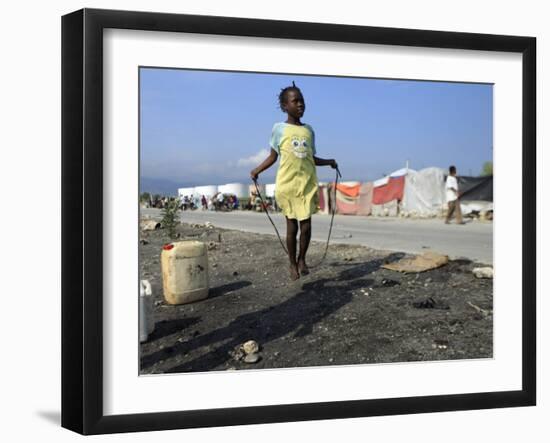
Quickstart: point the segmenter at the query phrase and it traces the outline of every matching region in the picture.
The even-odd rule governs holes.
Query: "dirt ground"
[[[178,228],[179,240],[193,239],[206,242],[212,248],[208,252],[210,292],[206,300],[178,306],[166,305],[163,300],[160,255],[161,247],[169,241],[165,229],[142,232],[140,248],[140,278],[151,281],[154,298],[155,330],[141,346],[141,374],[361,364],[396,362],[491,358],[493,350],[492,279],[478,279],[470,272],[477,265],[468,260],[454,260],[438,269],[416,274],[405,274],[380,268],[382,264],[399,259],[403,254],[375,250],[361,246],[331,244],[325,261],[295,282],[290,281],[286,256],[275,236],[220,229],[209,226],[181,224]],[[246,363],[237,349],[247,340],[254,340],[261,346],[256,363]],[[312,242],[308,254],[308,263],[312,266],[319,262],[326,245],[321,242]]]

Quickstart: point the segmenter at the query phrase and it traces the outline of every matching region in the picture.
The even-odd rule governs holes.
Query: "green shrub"
[[[161,222],[165,229],[170,239],[174,239],[176,236],[176,226],[180,223],[179,219],[180,203],[179,199],[171,198],[167,202],[165,206],[162,210],[162,214],[163,218]]]

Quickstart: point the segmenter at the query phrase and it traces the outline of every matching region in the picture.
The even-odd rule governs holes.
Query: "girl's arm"
[[[257,167],[250,172],[250,176],[254,181],[257,180],[259,174],[273,165],[276,161],[278,157],[277,153],[272,147],[269,156]]]
[[[314,162],[316,166],[330,166],[334,169],[336,169],[338,165],[337,166],[337,162],[333,159],[324,159],[313,156]]]

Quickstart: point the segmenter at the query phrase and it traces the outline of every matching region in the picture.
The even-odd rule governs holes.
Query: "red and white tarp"
[[[373,191],[374,187],[372,182],[368,182],[361,185],[358,199],[357,204],[357,210],[356,215],[370,215],[372,211],[372,205]]]
[[[354,185],[338,184],[336,188],[336,209],[339,214],[356,215],[357,211],[357,204],[361,185],[359,184]]]
[[[409,169],[404,168],[394,172],[388,176],[378,180],[373,183],[374,188],[372,202],[373,205],[379,205],[388,203],[394,200],[401,201],[403,198],[405,183],[405,177]]]

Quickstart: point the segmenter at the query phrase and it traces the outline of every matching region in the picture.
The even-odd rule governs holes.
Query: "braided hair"
[[[279,106],[282,111],[285,112],[284,105],[287,99],[288,92],[293,91],[295,91],[301,94],[301,90],[295,85],[294,81],[292,81],[292,86],[290,86],[283,88],[279,94],[278,98],[279,102]]]

